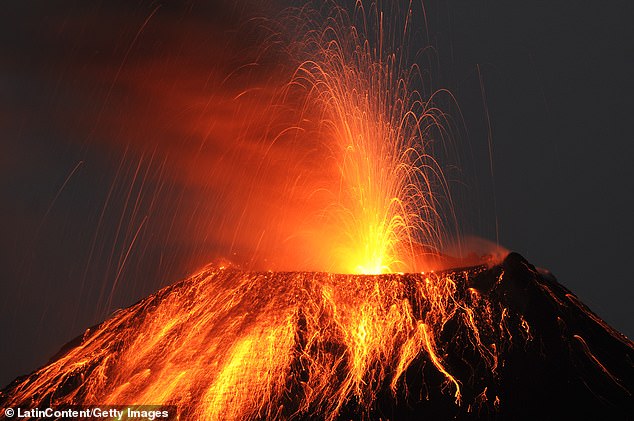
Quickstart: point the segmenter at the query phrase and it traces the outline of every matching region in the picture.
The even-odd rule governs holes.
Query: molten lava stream
[[[149,404],[176,405],[180,415],[188,419],[254,419],[289,418],[306,415],[335,419],[343,408],[353,403],[361,413],[369,413],[380,389],[389,386],[394,393],[402,385],[404,374],[415,359],[427,359],[444,378],[445,386],[459,404],[461,399],[461,380],[454,377],[444,361],[442,333],[449,321],[462,325],[464,345],[474,348],[495,371],[496,348],[481,343],[482,336],[504,340],[503,320],[493,320],[492,304],[472,290],[467,290],[465,279],[485,269],[435,274],[362,276],[319,273],[249,273],[230,268],[209,267],[188,279],[167,288],[129,308],[118,312],[102,324],[86,332],[81,344],[50,365],[33,374],[30,380],[17,385],[8,397],[8,404],[99,405],[135,405]]]

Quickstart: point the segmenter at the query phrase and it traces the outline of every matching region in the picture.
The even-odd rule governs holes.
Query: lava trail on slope
[[[299,272],[244,272],[232,267],[211,266],[115,314],[64,347],[48,364],[31,374],[17,379],[0,393],[0,407],[36,408],[87,405],[175,405],[180,419],[382,419],[399,420],[429,416],[441,419],[560,419],[574,416],[625,419],[632,414],[634,344],[600,319],[549,274],[534,267],[516,253],[511,253],[499,265],[471,267],[434,273],[370,275],[345,275]]]

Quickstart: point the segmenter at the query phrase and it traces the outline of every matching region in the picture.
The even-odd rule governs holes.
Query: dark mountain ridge
[[[239,400],[254,392],[247,383],[269,370],[256,361],[273,357],[252,347],[242,365],[234,396],[228,402],[222,393],[195,377],[178,384],[190,387],[188,394],[152,404],[175,404],[181,418],[313,419],[317,418],[340,419],[527,419],[632,419],[634,412],[634,343],[601,320],[548,272],[537,269],[518,254],[512,252],[498,265],[449,270],[432,275],[411,274],[367,276],[294,273],[249,273],[214,268],[166,288],[124,310],[67,344],[47,365],[29,375],[17,379],[0,392],[0,407],[57,407],[98,404],[139,404],[147,394],[138,386],[134,395],[121,394],[122,386],[134,388],[134,382],[115,381],[124,370],[127,350],[136,346],[129,334],[142,334],[172,299],[177,299],[178,311],[200,316],[206,313],[194,304],[207,299],[208,311],[219,314],[219,319],[192,333],[190,326],[181,321],[167,343],[174,347],[174,337],[186,342],[176,356],[187,357],[188,338],[192,349],[208,343],[217,355],[236,353],[235,346],[222,348],[224,332],[235,328],[232,338],[252,331],[262,316],[275,321],[274,328],[281,324],[278,314],[288,315],[290,330],[287,336],[271,337],[274,345],[288,337],[288,358],[282,368],[279,392],[273,385],[263,393],[266,403]],[[403,303],[414,318],[405,339],[389,343],[400,350],[393,355],[381,348],[375,359],[367,358],[366,372],[360,378],[365,390],[345,389],[355,358],[351,347],[331,320],[339,320],[330,307],[314,297],[338,293],[336,302],[352,303],[350,309],[357,309],[372,285],[396,285],[394,290],[386,288],[384,311],[372,316],[375,324],[389,316],[396,303]],[[428,297],[430,283],[443,278],[452,289],[448,300],[439,311]],[[155,372],[160,370],[169,350],[160,335],[148,351],[153,360],[140,360]],[[208,378],[223,378],[211,369],[225,360],[213,356],[205,360],[192,359],[191,366],[209,370]],[[323,366],[331,367],[331,385],[314,386],[318,358]],[[215,309],[229,297],[238,304],[225,312]],[[315,329],[335,332],[320,342],[315,340]],[[211,406],[217,412],[200,413],[201,405]],[[418,342],[418,348],[408,354],[402,349]],[[416,327],[422,328],[423,336],[415,343]],[[160,389],[165,386],[157,379],[148,383]],[[140,363],[136,362],[130,373],[138,373]],[[428,337],[427,328],[436,333]],[[310,308],[316,302],[315,315]],[[232,328],[236,318],[242,320]]]

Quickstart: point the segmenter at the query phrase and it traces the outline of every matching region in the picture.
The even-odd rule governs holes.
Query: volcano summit
[[[429,417],[437,419],[561,419],[566,418],[625,419],[632,414],[634,382],[634,344],[600,319],[548,273],[537,269],[516,253],[510,253],[501,264],[418,274],[350,275],[298,272],[244,272],[232,267],[211,266],[115,314],[64,347],[48,364],[31,374],[17,379],[0,393],[1,407],[35,408],[98,405],[173,405],[180,419],[357,419],[396,420]]]

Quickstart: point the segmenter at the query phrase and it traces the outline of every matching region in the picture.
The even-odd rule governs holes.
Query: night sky
[[[118,2],[78,1],[42,2],[6,1],[0,5],[0,189],[0,327],[0,385],[45,363],[62,345],[113,312],[187,275],[223,252],[227,245],[209,240],[203,220],[217,221],[227,216],[216,210],[224,204],[213,173],[203,169],[223,163],[215,135],[241,129],[225,122],[237,111],[223,108],[245,83],[272,83],[283,77],[281,53],[275,43],[264,55],[253,46],[268,34],[257,17],[276,18],[286,6],[208,2]],[[630,161],[634,151],[632,116],[634,109],[634,9],[630,2],[496,2],[480,1],[426,1],[429,38],[420,43],[434,46],[433,77],[435,88],[448,88],[457,98],[448,111],[462,116],[454,146],[461,152],[456,199],[463,232],[490,240],[524,255],[532,264],[547,269],[603,319],[630,338],[634,336],[634,288],[630,263],[634,250],[634,168]],[[258,58],[261,68],[225,80],[226,75]]]

